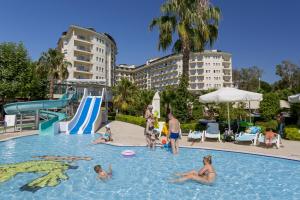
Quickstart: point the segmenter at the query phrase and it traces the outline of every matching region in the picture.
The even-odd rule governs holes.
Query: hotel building
[[[204,52],[194,53],[190,53],[189,84],[189,90],[195,92],[203,90],[214,89],[225,87],[232,87],[232,65],[231,54],[217,50],[205,50]],[[126,78],[130,77],[137,86],[143,89],[152,89],[161,91],[167,86],[178,85],[180,77],[182,74],[182,54],[172,54],[161,58],[149,60],[145,64],[135,67],[124,67],[124,65],[116,67],[115,72],[117,77],[116,82],[122,77]]]
[[[73,65],[68,67],[69,76],[67,80],[66,79],[67,84],[71,84],[82,90],[86,87],[93,91],[94,89],[95,93],[101,90],[104,86],[111,87],[114,82],[114,73],[117,50],[116,42],[114,40],[109,34],[105,33],[98,33],[95,29],[91,28],[85,28],[73,25],[71,25],[68,30],[62,33],[62,35],[59,39],[57,48],[65,55],[65,60],[71,63]]]

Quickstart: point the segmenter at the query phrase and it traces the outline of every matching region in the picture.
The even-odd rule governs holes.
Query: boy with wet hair
[[[101,166],[102,165],[98,165],[94,166],[94,171],[98,174],[98,178],[104,181],[110,179],[112,176],[112,167],[110,163],[108,172],[104,171]]]

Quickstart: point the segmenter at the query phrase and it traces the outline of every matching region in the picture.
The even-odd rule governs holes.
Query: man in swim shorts
[[[172,152],[174,154],[178,154],[179,150],[179,144],[178,140],[180,135],[180,124],[178,120],[174,117],[172,113],[170,113],[168,114],[169,122],[169,136],[171,144]]]
[[[110,179],[112,176],[112,167],[110,163],[108,172],[106,172],[102,169],[101,165],[98,165],[94,166],[94,171],[98,174],[98,178],[102,180],[103,181]]]

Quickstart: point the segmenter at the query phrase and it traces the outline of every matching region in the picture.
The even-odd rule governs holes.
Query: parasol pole
[[[251,122],[251,103],[250,105],[251,101],[249,101],[249,112],[250,124]]]
[[[230,113],[229,106],[229,102],[227,102],[227,111],[228,117],[227,115],[228,119],[228,131],[230,132],[231,131],[230,120]]]

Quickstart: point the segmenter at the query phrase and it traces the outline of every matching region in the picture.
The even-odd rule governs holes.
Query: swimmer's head
[[[98,165],[94,166],[94,170],[97,174],[98,173],[102,171],[102,169],[101,165]]]
[[[204,156],[203,159],[203,163],[206,164],[212,164],[212,159],[211,155],[206,155],[208,156]]]

